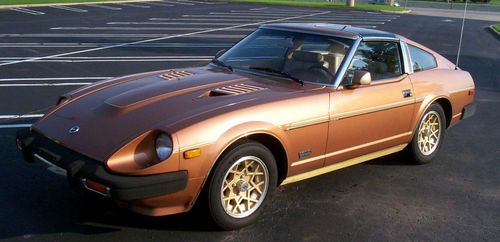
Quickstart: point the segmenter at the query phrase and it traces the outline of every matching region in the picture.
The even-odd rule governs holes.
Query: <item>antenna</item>
[[[465,0],[465,3],[463,16],[461,28],[460,37],[459,41],[457,57],[455,66],[455,70],[459,69],[458,68],[459,59],[461,50],[462,39],[463,35],[465,20],[466,13],[467,9],[467,6],[468,0]]]

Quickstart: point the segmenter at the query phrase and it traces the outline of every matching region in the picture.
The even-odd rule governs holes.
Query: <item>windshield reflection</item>
[[[285,31],[266,29],[259,29],[241,41],[217,59],[227,67],[240,68],[262,72],[272,75],[278,75],[282,77],[301,82],[304,81],[331,84],[334,80],[337,72],[347,52],[352,45],[353,41],[345,38],[317,35]]]

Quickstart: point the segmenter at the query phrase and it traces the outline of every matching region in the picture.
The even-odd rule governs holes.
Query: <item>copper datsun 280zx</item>
[[[40,160],[50,165],[51,170],[67,176],[71,184],[102,195],[126,205],[130,210],[144,215],[157,216],[185,212],[191,209],[196,200],[204,203],[216,224],[226,229],[235,229],[254,222],[276,186],[301,180],[402,150],[416,163],[427,163],[434,157],[442,144],[446,129],[474,113],[473,99],[475,91],[472,77],[435,52],[402,36],[380,31],[339,25],[290,23],[264,25],[227,51],[219,53],[211,63],[203,67],[149,72],[95,83],[62,96],[58,104],[29,130],[18,132],[17,143],[27,161]]]

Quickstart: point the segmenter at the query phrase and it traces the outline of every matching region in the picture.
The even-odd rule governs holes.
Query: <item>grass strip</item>
[[[495,24],[491,26],[496,30],[496,31],[500,33],[500,24]]]
[[[448,0],[412,0],[410,1],[423,2],[432,2],[447,3],[452,4],[459,3],[463,4],[464,2],[463,0],[459,1],[454,1],[450,0],[448,3]],[[468,0],[468,4],[486,5],[500,5],[500,0],[491,0],[490,2],[486,3],[477,2],[473,2],[470,0]],[[399,4],[404,3],[404,0],[401,0]]]
[[[347,8],[345,2],[331,2],[321,1],[287,0],[228,0],[227,2],[252,3],[262,4],[281,5],[294,6],[317,7],[324,7],[343,8]],[[367,10],[382,11],[388,11],[401,12],[406,10],[405,8],[385,5],[367,4],[356,4],[354,8],[357,9]]]

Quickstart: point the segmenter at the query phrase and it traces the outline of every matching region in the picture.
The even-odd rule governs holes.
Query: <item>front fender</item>
[[[229,129],[211,146],[210,153],[211,160],[213,161],[211,167],[212,167],[219,158],[228,147],[233,144],[237,141],[245,138],[251,135],[256,134],[266,134],[278,139],[286,152],[289,145],[284,131],[276,125],[265,122],[259,121],[249,122],[240,124]]]
[[[214,142],[203,145],[199,147],[193,147],[181,148],[180,167],[181,170],[188,170],[189,179],[199,181],[194,189],[198,190],[196,194],[189,203],[189,210],[197,199],[209,176],[217,161],[225,151],[227,151],[230,146],[239,140],[254,134],[265,134],[270,135],[279,140],[288,156],[288,149],[289,143],[285,135],[284,131],[274,124],[260,121],[251,121],[236,125],[225,130]],[[182,155],[183,152],[193,148],[201,150],[202,156],[192,159],[185,159]]]

